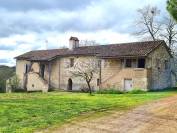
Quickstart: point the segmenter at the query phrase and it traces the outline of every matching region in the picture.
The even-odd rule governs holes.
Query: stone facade
[[[148,67],[150,67],[152,72],[149,78],[150,78],[151,85],[150,87],[154,89],[161,89],[173,86],[175,86],[175,84],[173,80],[172,81],[173,76],[172,71],[172,66],[173,64],[171,62],[172,59],[169,53],[166,49],[165,45],[160,45],[154,52],[150,53],[150,54],[147,59],[148,59],[148,64],[147,62]]]
[[[53,60],[48,62],[44,62],[40,61],[41,62],[31,61],[31,62],[23,60],[17,60],[16,70],[16,74],[17,74],[21,82],[20,86],[23,87],[25,83],[28,91],[32,91],[39,90],[46,91],[50,88],[55,89],[60,89],[67,90],[69,82],[72,82],[72,90],[79,90],[83,88],[87,87],[86,81],[80,78],[73,77],[69,71],[70,67],[69,64],[71,59],[73,59],[75,63],[83,60],[87,60],[91,58],[96,58],[102,61],[98,73],[95,73],[91,82],[91,86],[96,90],[103,89],[114,89],[125,90],[125,80],[131,81],[131,85],[130,85],[132,89],[141,89],[145,90],[152,89],[160,89],[168,87],[175,86],[175,78],[172,74],[170,60],[171,62],[171,56],[167,50],[166,45],[160,45],[146,57],[132,57],[108,59],[104,58],[100,58],[93,56],[80,56],[82,55],[72,56],[58,57]],[[144,68],[138,68],[138,60],[143,58],[145,62]],[[125,67],[125,62],[127,59],[131,59],[131,67]],[[30,65],[30,69],[25,77],[25,74],[26,64]],[[43,77],[41,77],[41,65],[45,66],[44,68]],[[27,80],[26,82],[23,80]]]

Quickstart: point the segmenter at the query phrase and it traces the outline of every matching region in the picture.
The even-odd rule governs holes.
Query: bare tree
[[[177,43],[177,25],[175,21],[169,16],[167,17],[165,17],[162,22],[163,28],[163,30],[161,34],[159,35],[163,38],[162,39],[166,40],[166,42],[168,45],[170,49],[170,50],[174,52],[174,48],[175,48],[174,44]]]
[[[79,46],[96,46],[97,45],[95,40],[80,40],[80,42]]]
[[[72,76],[81,78],[85,80],[87,84],[89,91],[90,94],[92,94],[92,89],[90,84],[93,78],[94,74],[97,74],[99,69],[98,67],[99,65],[99,60],[97,59],[89,58],[91,59],[81,61],[77,61],[74,65],[75,66],[70,69],[70,74],[71,72]]]
[[[138,36],[142,36],[149,37],[150,35],[151,40],[157,40],[160,29],[162,24],[158,23],[158,14],[160,14],[160,11],[156,8],[158,7],[152,7],[149,5],[141,9],[138,9],[137,11],[139,15],[139,17],[135,22],[136,25],[138,30],[134,33],[134,34]]]

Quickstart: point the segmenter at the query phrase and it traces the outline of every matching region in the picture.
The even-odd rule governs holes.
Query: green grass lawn
[[[7,133],[14,133],[12,132],[22,133],[31,132],[49,127],[55,125],[60,125],[65,123],[69,120],[87,112],[98,112],[101,110],[109,110],[114,109],[122,111],[130,109],[136,106],[144,103],[149,101],[173,95],[176,91],[167,91],[163,92],[150,92],[142,94],[96,94],[93,96],[89,96],[88,94],[78,93],[61,92],[39,93],[20,93],[4,94],[0,94],[0,132]]]

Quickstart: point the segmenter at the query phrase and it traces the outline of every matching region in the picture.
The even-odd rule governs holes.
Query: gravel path
[[[52,133],[177,133],[177,96],[172,96],[174,97],[167,98],[144,105],[134,109],[134,110],[128,112],[123,114],[120,114],[120,112],[117,112],[109,116],[100,118],[95,120],[91,120],[84,122],[75,122],[71,124],[66,125],[61,128],[57,129]]]

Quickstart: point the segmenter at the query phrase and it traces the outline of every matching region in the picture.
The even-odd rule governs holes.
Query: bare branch
[[[91,94],[91,90],[90,83],[92,79],[94,74],[97,74],[99,69],[98,66],[99,60],[93,57],[94,58],[90,58],[86,60],[79,60],[75,63],[73,67],[69,69],[69,70],[72,75],[72,76],[82,78],[85,80],[88,85],[88,88]]]
[[[151,37],[152,40],[157,40],[158,35],[161,29],[161,24],[159,23],[157,23],[157,16],[158,16],[160,12],[157,8],[158,7],[151,7],[150,5],[148,6],[147,6],[141,9],[138,9],[137,11],[139,15],[139,19],[136,22],[138,31],[137,31],[133,34],[139,36],[145,35],[146,37],[147,35]]]

